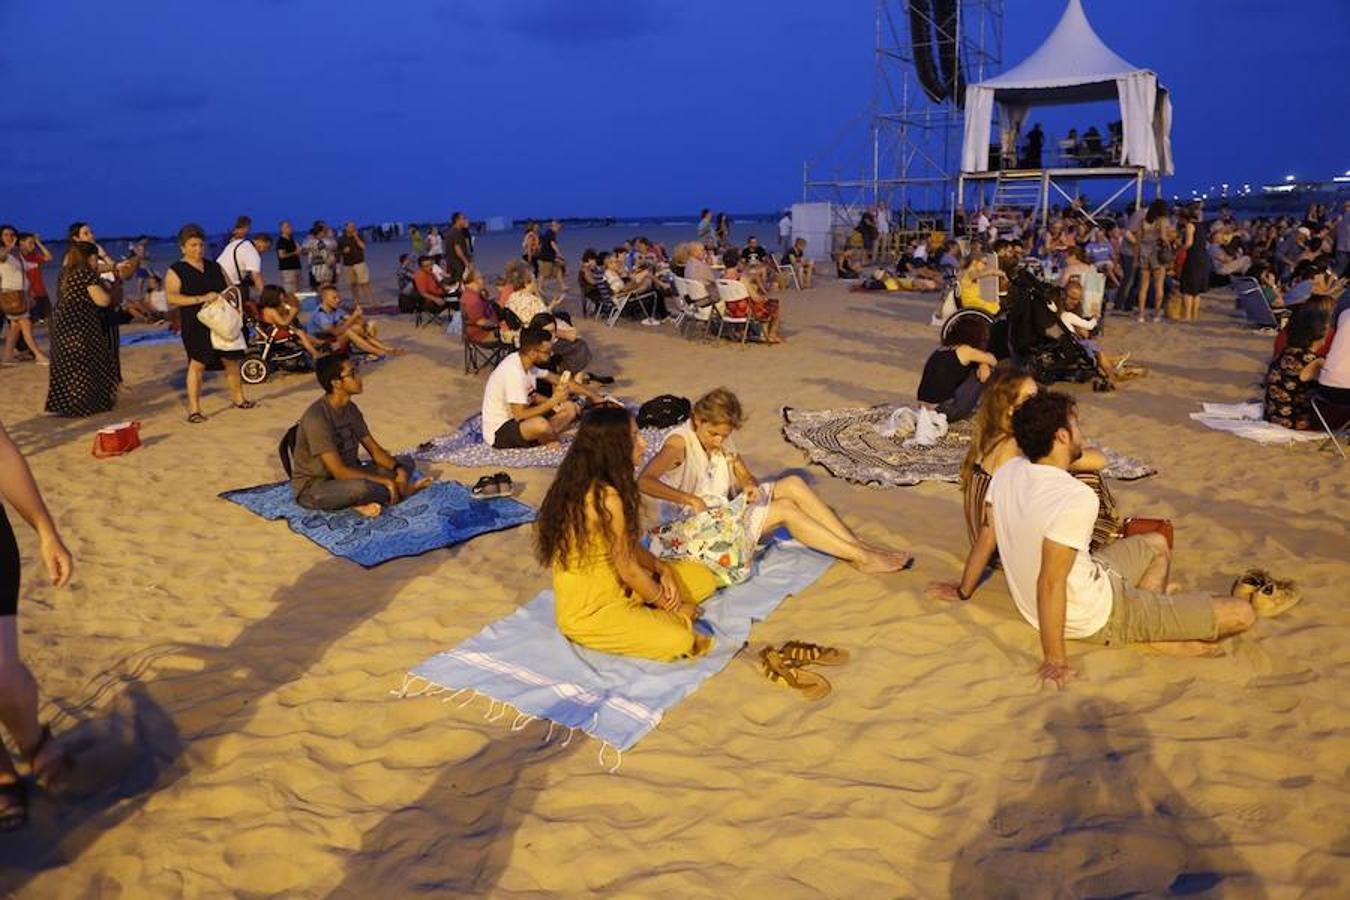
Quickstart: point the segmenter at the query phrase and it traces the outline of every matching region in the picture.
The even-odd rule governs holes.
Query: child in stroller
[[[324,351],[309,336],[298,321],[299,301],[277,285],[266,285],[256,304],[250,301],[245,306],[246,355],[241,365],[241,376],[247,384],[263,383],[273,371],[303,372],[312,371],[314,361]]]
[[[1024,269],[1013,277],[1006,299],[1007,315],[1006,331],[1010,356],[1016,363],[1031,367],[1038,382],[1049,383],[1060,381],[1086,382],[1095,378],[1105,385],[1101,390],[1110,390],[1110,382],[1100,376],[1095,355],[1078,342],[1067,330],[1057,314],[1050,292],[1052,287]]]

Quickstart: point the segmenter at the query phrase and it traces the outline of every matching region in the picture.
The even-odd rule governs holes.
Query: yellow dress
[[[997,315],[1001,308],[997,301],[987,301],[980,296],[980,278],[968,274],[960,277],[959,286],[960,304],[962,308],[971,308],[981,310],[992,315]]]
[[[555,562],[553,569],[556,621],[562,635],[581,645],[604,652],[642,657],[663,661],[671,661],[693,654],[695,634],[689,623],[675,613],[647,605],[637,596],[629,593],[619,577],[605,541],[594,535],[566,566]],[[666,562],[673,570],[683,599],[691,604],[703,603],[719,586],[713,572],[693,560],[671,560]]]

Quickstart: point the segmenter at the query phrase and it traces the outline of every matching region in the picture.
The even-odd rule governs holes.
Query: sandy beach
[[[830,673],[835,692],[813,704],[764,679],[745,653],[681,704],[609,774],[594,742],[484,720],[488,703],[393,697],[406,670],[513,611],[549,584],[531,557],[528,526],[366,570],[216,497],[222,490],[281,479],[276,440],[320,393],[311,375],[281,375],[250,391],[258,409],[232,410],[220,376],[209,378],[205,425],[186,425],[180,344],[124,348],[125,393],[117,411],[83,421],[44,416],[46,371],[30,365],[0,372],[0,417],[29,460],[77,562],[73,586],[57,592],[39,582],[32,531],[18,532],[26,574],[19,619],[25,655],[42,684],[44,712],[79,752],[81,798],[58,804],[38,799],[27,829],[0,837],[0,893],[17,897],[428,896],[819,897],[1150,896],[1182,891],[1217,897],[1344,897],[1350,878],[1350,716],[1347,584],[1350,573],[1350,465],[1311,444],[1272,448],[1202,428],[1187,417],[1203,401],[1236,402],[1255,396],[1271,341],[1234,323],[1225,291],[1210,294],[1193,326],[1110,319],[1105,340],[1152,371],[1110,396],[1073,385],[1087,437],[1156,465],[1156,476],[1112,486],[1125,514],[1171,517],[1177,529],[1176,577],[1190,587],[1226,593],[1236,573],[1256,564],[1300,581],[1302,605],[1225,643],[1221,658],[1194,660],[1070,644],[1085,678],[1062,693],[1037,691],[1038,641],[996,574],[968,605],[949,606],[923,596],[929,580],[956,578],[967,547],[959,490],[948,483],[879,491],[833,478],[781,437],[779,410],[910,402],[934,338],[931,295],[852,294],[830,277],[810,292],[783,292],[786,345],[742,347],[685,341],[667,327],[581,325],[619,394],[638,399],[732,387],[751,414],[738,445],[757,475],[799,471],[864,537],[913,549],[914,571],[873,577],[839,564],[754,629],[750,649],[795,637],[849,648],[853,663]],[[403,449],[450,430],[478,409],[486,375],[464,375],[460,339],[386,315],[379,329],[410,352],[366,369],[361,409],[384,446]],[[121,459],[93,460],[88,449],[99,426],[140,419],[145,446]],[[404,244],[371,244],[377,298],[392,303],[395,257]],[[544,498],[551,470],[516,470],[529,505]],[[485,267],[495,274],[519,236],[484,241]],[[619,234],[563,233],[571,259]],[[443,465],[432,472],[471,484],[484,471]]]

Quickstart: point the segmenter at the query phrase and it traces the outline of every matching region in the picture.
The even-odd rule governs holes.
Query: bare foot
[[[1210,658],[1222,656],[1224,651],[1216,642],[1196,641],[1162,641],[1148,643],[1149,647],[1164,655],[1183,657],[1201,657]]]
[[[868,549],[865,549],[863,557],[849,562],[860,572],[871,574],[878,574],[899,571],[905,564],[907,558],[902,559],[902,555],[896,554],[882,553]]]
[[[399,356],[403,355],[407,352],[405,348],[395,346],[388,348],[387,353],[394,356]]]
[[[358,505],[351,508],[360,515],[367,518],[374,518],[380,516],[383,510],[383,506],[375,501],[371,503]]]
[[[1176,595],[1182,593],[1184,590],[1184,586],[1178,582],[1171,582],[1166,585],[1165,592],[1166,595]]]
[[[434,477],[425,477],[407,486],[405,497],[415,494],[425,489],[435,482]]]

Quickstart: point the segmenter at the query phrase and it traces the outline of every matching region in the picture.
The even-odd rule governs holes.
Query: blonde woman
[[[652,532],[651,551],[659,557],[696,559],[712,570],[722,584],[740,583],[751,575],[754,554],[762,536],[782,525],[803,544],[846,561],[864,573],[894,572],[909,566],[912,556],[861,541],[828,505],[823,502],[799,476],[761,483],[749,470],[730,437],[744,422],[745,416],[738,398],[726,388],[715,389],[698,400],[688,421],[668,435],[657,455],[644,468],[638,482],[642,493],[660,500],[662,525]]]

